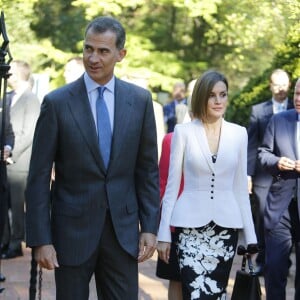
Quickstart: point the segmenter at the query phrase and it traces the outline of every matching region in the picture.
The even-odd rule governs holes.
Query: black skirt
[[[169,263],[167,264],[159,258],[158,258],[156,270],[156,276],[163,279],[171,280],[175,281],[179,281],[181,280],[180,276],[180,272],[178,258],[176,251],[176,246],[174,242],[175,235],[176,234],[172,232],[172,239],[170,252]]]
[[[238,241],[238,230],[219,226],[212,222],[207,225],[199,228],[176,228],[175,233],[175,242],[177,246],[177,253],[179,260],[179,265],[180,269],[183,295],[184,300],[226,300],[226,289]]]

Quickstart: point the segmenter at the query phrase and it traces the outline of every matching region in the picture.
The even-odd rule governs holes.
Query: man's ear
[[[119,51],[119,55],[118,62],[121,62],[126,55],[127,54],[127,50],[124,48],[120,50]]]

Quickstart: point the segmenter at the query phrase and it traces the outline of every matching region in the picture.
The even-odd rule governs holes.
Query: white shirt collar
[[[274,114],[287,110],[288,100],[288,98],[286,98],[283,102],[279,102],[277,101],[273,98],[272,97],[273,106],[273,110]]]
[[[11,103],[11,107],[15,105],[20,98],[25,92],[25,90],[26,92],[28,88],[29,90],[29,85],[25,83],[16,90],[14,90],[14,94],[13,94]]]
[[[278,105],[282,104],[286,107],[287,107],[288,99],[287,97],[283,102],[280,102],[276,101],[273,97],[272,99],[273,105]]]
[[[84,74],[84,80],[87,90],[88,94],[89,93],[94,90],[98,88],[100,85],[92,79],[90,77],[87,73],[86,71]],[[115,76],[113,76],[110,81],[105,84],[105,87],[113,94],[114,94],[115,78]]]

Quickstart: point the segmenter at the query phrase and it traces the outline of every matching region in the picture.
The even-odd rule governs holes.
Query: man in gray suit
[[[266,202],[264,222],[265,220],[265,240],[266,250],[265,273],[264,271],[267,300],[286,300],[286,295],[285,290],[287,282],[289,263],[289,257],[293,245],[295,246],[296,264],[295,287],[295,299],[300,299],[300,222],[299,218],[300,212],[300,135],[300,77],[296,83],[294,93],[294,103],[295,109],[290,110],[274,115],[271,119],[266,129],[262,144],[259,150],[259,158],[262,165],[273,177]]]
[[[27,245],[34,248],[36,260],[44,268],[55,269],[56,299],[65,300],[87,300],[89,296],[89,282],[94,273],[98,295],[101,290],[101,300],[122,299],[138,300],[138,263],[150,258],[155,251],[159,209],[159,199],[156,132],[152,100],[150,92],[142,88],[118,79],[114,75],[114,66],[126,56],[124,27],[115,19],[108,17],[100,17],[92,21],[86,28],[83,50],[83,59],[86,71],[79,79],[46,95],[41,107],[41,113],[36,126],[26,194],[27,212]],[[55,180],[50,189],[51,170],[55,162]]]
[[[11,63],[11,75],[8,79],[8,83],[14,91],[10,94],[11,98],[10,111],[11,121],[15,135],[15,145],[12,158],[14,163],[8,165],[7,169],[10,186],[10,205],[11,217],[10,238],[4,237],[4,244],[9,245],[2,254],[3,259],[13,258],[22,255],[22,246],[21,244],[24,239],[24,226],[25,222],[24,218],[24,207],[25,199],[24,195],[29,166],[35,124],[40,112],[40,103],[38,98],[31,90],[30,84],[31,68],[27,62],[16,60]]]
[[[264,210],[268,191],[271,184],[272,178],[262,167],[258,159],[258,148],[261,144],[267,124],[273,115],[278,113],[278,112],[293,108],[293,104],[292,100],[288,99],[288,94],[290,86],[290,80],[288,75],[283,69],[275,69],[270,76],[270,89],[272,93],[272,98],[256,105],[252,106],[248,130],[248,166],[249,190],[254,208],[254,217],[256,230],[260,251],[256,258],[257,268],[257,272],[261,275],[263,274],[263,270],[265,258],[264,245]]]

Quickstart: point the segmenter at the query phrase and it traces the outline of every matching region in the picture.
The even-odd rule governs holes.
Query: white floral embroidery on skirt
[[[201,228],[184,228],[183,227],[178,239],[178,249],[180,269],[187,268],[191,269],[195,274],[195,279],[189,284],[192,290],[191,295],[191,300],[196,299],[200,299],[200,294],[213,295],[219,294],[218,300],[226,300],[226,290],[227,279],[223,286],[219,287],[215,276],[211,276],[216,270],[221,262],[232,260],[235,253],[235,249],[230,240],[231,236],[227,230],[223,228],[217,232],[215,229],[217,224],[211,223]],[[229,274],[230,270],[226,272]]]

